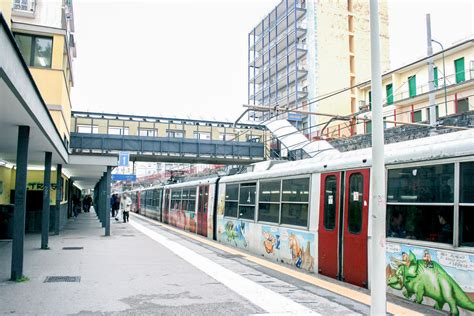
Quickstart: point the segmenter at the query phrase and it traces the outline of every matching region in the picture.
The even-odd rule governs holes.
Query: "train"
[[[252,165],[249,172],[225,176],[218,176],[174,184],[162,185],[130,191],[135,212],[169,225],[272,260],[310,273],[319,274],[361,287],[370,289],[371,257],[371,206],[375,203],[370,193],[371,171],[371,148],[341,152],[326,145],[323,151],[311,158],[295,161],[266,161]],[[386,187],[386,251],[387,291],[394,294],[458,314],[471,314],[474,309],[474,130],[464,130],[385,145]]]

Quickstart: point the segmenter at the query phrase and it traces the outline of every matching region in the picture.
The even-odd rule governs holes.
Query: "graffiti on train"
[[[269,257],[271,257],[305,270],[310,271],[314,271],[314,259],[313,254],[315,253],[314,246],[314,235],[311,233],[307,233],[295,230],[279,227],[265,226],[261,226],[262,233],[261,236],[261,244],[264,250],[263,255]]]
[[[433,305],[436,310],[449,310],[452,315],[457,315],[474,311],[474,255],[465,254],[461,253],[396,244],[387,244],[387,285],[408,299],[414,299],[416,303]]]
[[[196,221],[195,214],[196,213],[183,210],[172,210],[169,212],[168,219],[170,224],[178,228],[195,233],[196,231]]]
[[[247,248],[248,246],[247,232],[249,223],[243,221],[235,220],[230,220],[226,219],[226,220],[220,222],[220,225],[218,225],[218,235],[220,236],[220,240],[237,247],[243,248]]]

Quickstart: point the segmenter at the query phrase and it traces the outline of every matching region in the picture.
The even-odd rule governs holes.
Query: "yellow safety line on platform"
[[[158,223],[164,227],[164,228],[213,247],[235,255],[240,255],[245,259],[260,265],[314,285],[361,303],[370,306],[371,299],[369,295],[357,291],[316,277],[308,274],[302,273],[275,263],[254,256],[249,254],[224,245],[195,234],[181,230],[169,225],[149,219],[140,215],[134,214],[142,219],[155,224]],[[423,315],[423,314],[395,304],[393,303],[387,302],[387,312],[396,315]]]

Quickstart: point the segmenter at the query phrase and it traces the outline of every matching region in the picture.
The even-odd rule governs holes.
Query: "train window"
[[[459,238],[461,246],[465,246],[474,247],[474,205],[472,206],[460,206],[460,215],[459,213],[460,219],[460,238]]]
[[[269,222],[278,224],[279,222],[280,204],[278,203],[259,203],[258,220],[258,221]]]
[[[238,195],[239,185],[237,184],[228,184],[230,185],[226,185],[226,198],[225,196],[226,201],[228,200],[237,201],[238,199]]]
[[[171,210],[176,211],[181,209],[181,202],[182,190],[180,189],[176,189],[171,191]]]
[[[280,188],[281,182],[282,181],[279,180],[275,181],[261,181],[260,183],[259,196],[259,201],[262,202],[280,202]]]
[[[423,205],[387,205],[387,237],[410,239],[443,243],[452,243],[453,239],[453,206]],[[470,236],[472,237],[472,231]]]
[[[282,201],[297,202],[308,202],[309,198],[309,178],[301,178],[297,179],[288,179],[282,181]]]
[[[409,203],[413,202],[420,203],[452,203],[454,199],[454,164],[442,164],[444,165],[422,166],[389,170],[388,175],[388,187],[387,202],[400,202]]]
[[[239,204],[248,205],[255,205],[256,191],[256,183],[252,183],[248,184],[241,184],[240,187]]]
[[[239,198],[239,218],[248,219],[254,219],[255,215],[255,211],[256,189],[256,183],[247,183],[240,185]]]
[[[337,185],[336,176],[332,175],[333,176],[327,176],[325,180],[324,208],[324,225],[325,229],[329,230],[333,230],[335,228],[336,216],[336,201],[337,197],[336,195]]]
[[[225,204],[224,216],[229,217],[237,217],[238,206],[238,202],[234,202],[226,201]]]
[[[460,203],[474,203],[474,162],[466,162],[460,164]]]
[[[224,206],[224,216],[233,217],[237,218],[238,208],[238,201],[239,185],[237,184],[227,184],[226,187],[225,208]]]
[[[279,223],[280,203],[280,192],[281,180],[275,181],[264,181],[260,182],[259,197],[259,204],[258,221],[261,221],[275,223]]]
[[[284,224],[307,227],[308,219],[308,204],[298,203],[282,203],[281,208],[281,223]]]
[[[349,181],[349,196],[348,219],[348,228],[349,232],[355,234],[360,233],[362,226],[362,216],[363,208],[362,204],[363,198],[363,177],[361,173],[355,173],[350,176]]]

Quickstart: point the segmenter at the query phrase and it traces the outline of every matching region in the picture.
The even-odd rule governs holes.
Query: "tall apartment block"
[[[283,0],[248,34],[248,104],[267,107],[271,109],[279,109],[282,114],[279,118],[286,118],[308,136],[317,136],[330,117],[317,115],[287,112],[283,109],[289,109],[337,115],[346,115],[357,112],[359,108],[356,89],[351,87],[370,79],[370,41],[369,0]],[[379,6],[381,58],[383,70],[389,70],[389,54],[388,17],[386,1],[380,1]],[[350,121],[335,121],[329,123],[324,133],[339,136],[354,134],[355,128]],[[266,120],[276,112],[256,112],[251,115],[256,120]],[[327,97],[336,92],[340,93]]]

